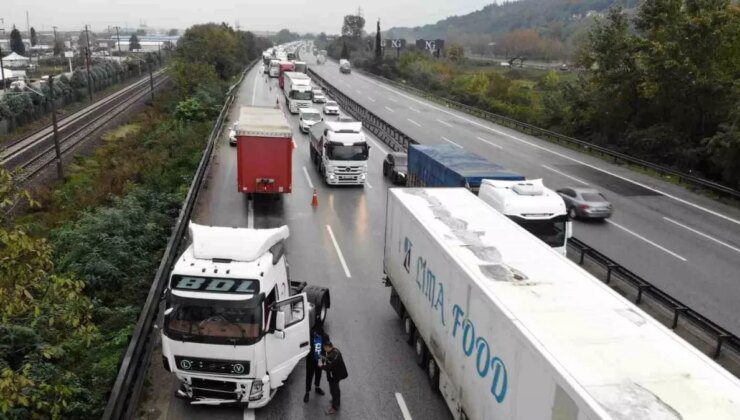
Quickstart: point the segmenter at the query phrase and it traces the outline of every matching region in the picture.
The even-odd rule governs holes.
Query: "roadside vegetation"
[[[350,58],[354,66],[447,98],[577,138],[659,164],[706,177],[740,189],[740,26],[740,6],[728,0],[702,2],[670,1],[643,1],[634,13],[628,14],[618,7],[613,8],[590,29],[578,47],[574,60],[574,70],[569,72],[483,67],[463,57],[462,48],[454,44],[446,45],[446,57],[436,58],[425,52],[409,48],[397,58],[394,50],[378,56],[374,50],[374,37],[362,35],[362,28],[345,28],[358,20],[345,18],[343,36],[330,43],[320,35],[314,41],[334,58]]]
[[[17,186],[12,175],[0,168],[0,418],[99,418],[106,404],[107,396],[171,231],[229,83],[269,45],[266,40],[219,24],[195,25],[185,32],[174,54],[172,66],[173,88],[160,95],[152,106],[137,114],[126,124],[107,133],[101,146],[89,157],[81,158],[68,168],[66,180],[30,194]]]

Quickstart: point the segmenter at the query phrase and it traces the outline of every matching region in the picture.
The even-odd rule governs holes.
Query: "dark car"
[[[613,213],[613,209],[611,204],[602,193],[595,189],[589,188],[563,188],[556,191],[564,200],[568,214],[571,219],[581,218],[600,219],[605,219],[610,217]]]
[[[383,175],[388,178],[394,183],[404,185],[406,184],[407,168],[407,154],[402,152],[390,152],[383,161]]]

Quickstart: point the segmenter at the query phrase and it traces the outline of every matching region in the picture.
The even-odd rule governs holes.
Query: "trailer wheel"
[[[429,383],[431,387],[433,392],[439,393],[439,382],[440,378],[439,368],[434,358],[429,355],[427,363],[427,372]]]
[[[423,368],[426,368],[426,364],[428,355],[426,346],[421,336],[417,332],[415,335],[414,343],[415,357],[417,365]]]
[[[415,333],[415,326],[413,322],[406,312],[403,316],[403,321],[404,335],[406,339],[406,343],[410,345],[414,343]]]

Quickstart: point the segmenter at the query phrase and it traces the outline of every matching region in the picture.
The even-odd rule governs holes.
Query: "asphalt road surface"
[[[328,315],[326,329],[332,340],[342,351],[348,366],[349,378],[341,383],[342,404],[340,413],[333,417],[351,419],[404,419],[401,406],[405,405],[411,418],[430,420],[451,418],[444,401],[430,389],[424,371],[415,364],[412,348],[403,341],[400,321],[389,304],[389,290],[381,283],[384,216],[387,183],[382,174],[382,161],[388,149],[372,136],[368,183],[363,187],[328,187],[320,179],[309,159],[308,136],[298,131],[297,116],[288,116],[294,130],[293,192],[279,200],[258,200],[253,206],[236,188],[236,151],[223,135],[215,153],[205,188],[201,193],[194,220],[201,224],[265,228],[287,224],[291,230],[288,245],[288,259],[292,279],[330,287],[332,296],[332,306]],[[151,373],[154,384],[150,398],[161,398],[160,407],[151,410],[151,417],[171,419],[309,419],[324,418],[329,405],[328,385],[323,381],[324,397],[312,392],[309,403],[303,403],[305,367],[302,361],[268,406],[255,411],[232,407],[193,406],[174,397],[176,386],[169,373],[163,371],[156,362]],[[229,124],[237,121],[240,105],[274,106],[279,96],[282,109],[286,109],[276,79],[265,78],[259,65],[250,72],[241,85]],[[311,207],[313,187],[318,191],[319,206],[315,209]]]
[[[489,122],[430,102],[358,73],[341,74],[333,61],[318,66],[310,55],[307,60],[311,68],[346,95],[423,144],[451,144],[476,153],[532,179],[543,178],[547,186],[554,189],[570,186],[590,186],[601,190],[614,205],[615,215],[605,222],[574,222],[574,235],[735,334],[740,334],[740,211],[674,185]]]

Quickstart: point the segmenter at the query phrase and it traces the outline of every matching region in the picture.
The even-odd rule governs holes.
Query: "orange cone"
[[[311,204],[311,206],[315,208],[318,207],[318,200],[317,193],[316,189],[314,189]]]

